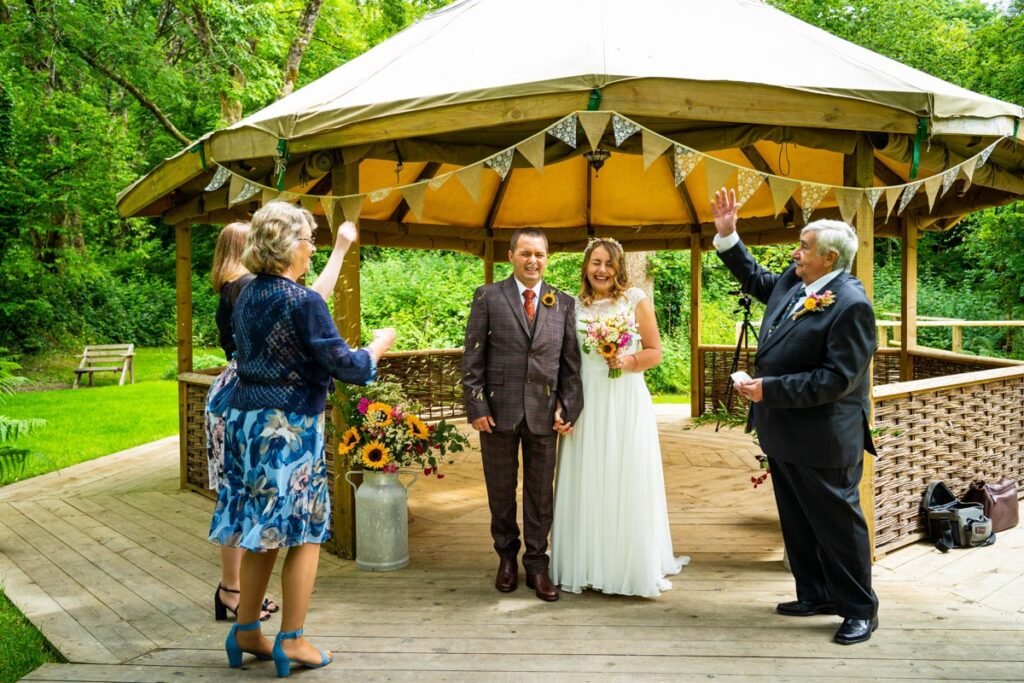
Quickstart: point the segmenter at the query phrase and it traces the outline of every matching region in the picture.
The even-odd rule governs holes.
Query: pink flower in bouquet
[[[638,331],[635,321],[621,313],[599,318],[586,319],[582,321],[586,331],[583,344],[583,348],[586,353],[594,352],[606,359],[613,358],[623,349],[629,347]],[[617,378],[623,374],[620,368],[609,368],[608,378]]]

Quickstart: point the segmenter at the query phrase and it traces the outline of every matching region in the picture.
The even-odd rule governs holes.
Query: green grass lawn
[[[0,407],[0,413],[13,418],[39,418],[47,420],[47,424],[16,443],[40,454],[27,460],[23,469],[0,471],[0,485],[45,473],[172,435],[178,428],[177,386],[175,381],[161,378],[173,374],[176,356],[175,348],[137,349],[135,361],[136,384],[117,386],[117,376],[108,372],[109,378],[97,374],[97,386],[20,392],[7,397]],[[74,359],[65,354],[51,354],[21,361],[23,368],[18,373],[30,379],[33,387],[68,386],[73,378]],[[195,355],[210,355],[212,351],[204,348]]]
[[[0,653],[0,683],[8,683],[19,680],[28,673],[45,663],[66,661],[17,609],[6,597],[0,586]]]

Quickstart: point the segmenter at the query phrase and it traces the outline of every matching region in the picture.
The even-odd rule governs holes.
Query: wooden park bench
[[[126,377],[130,377],[130,382],[134,384],[134,368],[133,364],[134,348],[133,344],[113,344],[109,345],[86,345],[81,356],[81,363],[75,370],[76,375],[73,388],[78,388],[83,374],[88,374],[89,386],[93,386],[93,373],[109,371],[121,373],[119,385],[124,385]]]

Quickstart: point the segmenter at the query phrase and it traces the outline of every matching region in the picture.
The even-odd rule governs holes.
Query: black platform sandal
[[[221,598],[220,591],[235,594],[239,594],[240,590],[230,589],[223,586],[219,583],[214,596],[215,617],[216,621],[224,621],[228,619],[228,612],[237,620],[237,607],[233,608],[226,605]],[[264,614],[260,617],[259,621],[265,621],[269,619],[271,614],[279,610],[279,606],[273,603],[269,599],[265,599],[261,608],[261,610]],[[268,608],[272,605],[273,609]]]

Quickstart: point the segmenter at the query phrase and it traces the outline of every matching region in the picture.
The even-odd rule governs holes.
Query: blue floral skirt
[[[208,465],[208,489],[218,490],[224,477],[224,446],[226,415],[228,410],[228,402],[238,381],[236,361],[232,360],[227,367],[216,379],[209,390],[205,410],[205,425]]]
[[[244,548],[256,552],[310,543],[321,543],[329,538],[330,503],[324,449],[324,423],[323,414],[312,416],[272,409],[247,410],[229,409],[226,416],[224,450],[224,477],[211,523],[209,540],[222,545]]]

